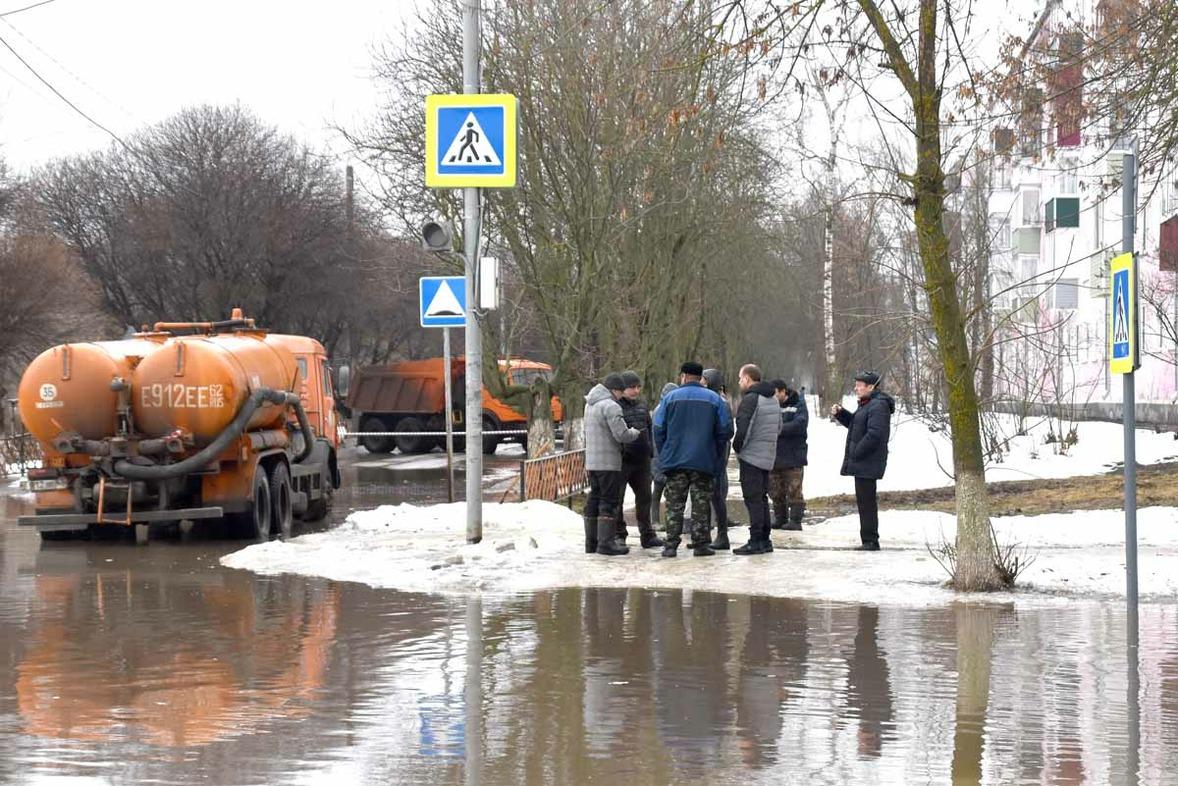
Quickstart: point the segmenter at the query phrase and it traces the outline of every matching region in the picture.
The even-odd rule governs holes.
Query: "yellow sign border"
[[[1109,367],[1111,373],[1118,374],[1132,373],[1138,368],[1137,301],[1138,296],[1137,283],[1136,259],[1134,253],[1124,253],[1113,258],[1110,262],[1109,287],[1108,347]],[[1129,279],[1128,306],[1129,352],[1127,358],[1113,359],[1113,321],[1115,313],[1115,275],[1122,270],[1127,270]]]
[[[426,186],[432,188],[460,188],[469,187],[510,188],[516,186],[517,174],[517,126],[518,100],[513,94],[434,94],[426,96],[425,109],[425,176]],[[439,108],[483,107],[487,106],[503,107],[504,114],[503,173],[490,175],[470,174],[442,174],[438,172],[437,118]]]

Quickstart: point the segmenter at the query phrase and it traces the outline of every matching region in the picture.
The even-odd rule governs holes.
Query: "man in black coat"
[[[856,497],[860,520],[861,538],[860,550],[879,551],[877,480],[883,477],[886,469],[891,416],[895,409],[895,402],[890,396],[877,389],[880,379],[878,372],[866,371],[855,375],[855,391],[859,405],[855,413],[849,413],[837,404],[832,406],[831,415],[848,430],[841,475],[854,476]]]
[[[776,396],[780,404],[783,424],[778,436],[775,462],[770,474],[770,495],[773,501],[774,517],[773,529],[801,531],[805,502],[802,490],[805,466],[808,462],[807,432],[808,428],[808,411],[804,396],[783,380],[773,380]]]
[[[652,481],[651,459],[653,455],[652,420],[646,404],[641,398],[641,379],[634,371],[625,371],[621,375],[625,388],[619,402],[626,425],[641,431],[640,437],[635,441],[622,445],[622,470],[623,480],[618,501],[617,540],[624,545],[627,535],[623,504],[626,485],[633,490],[635,498],[635,515],[639,529],[642,548],[663,547],[664,541],[655,534],[651,521]]]

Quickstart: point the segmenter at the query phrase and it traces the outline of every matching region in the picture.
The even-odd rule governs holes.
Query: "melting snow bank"
[[[955,518],[948,514],[919,511],[886,511],[881,514],[881,553],[854,552],[859,526],[856,516],[831,519],[797,533],[774,531],[775,553],[747,558],[721,552],[710,558],[695,558],[682,546],[677,559],[661,559],[659,549],[641,550],[630,536],[631,554],[620,558],[584,554],[582,518],[564,506],[532,500],[521,504],[484,504],[484,540],[478,544],[465,544],[465,503],[426,506],[392,505],[352,514],[337,530],[251,546],[221,558],[222,565],[268,574],[296,573],[401,590],[445,594],[514,593],[573,586],[676,588],[850,602],[927,606],[963,598],[944,587],[945,574],[925,546],[955,538]],[[1035,560],[1019,580],[1019,591],[977,598],[1040,604],[1085,599],[1124,596],[1123,513],[1114,510],[994,518],[1000,543],[1019,542]],[[1178,508],[1154,507],[1138,511],[1140,592],[1143,599],[1171,600],[1178,596]],[[746,527],[731,531],[734,546],[745,542]]]

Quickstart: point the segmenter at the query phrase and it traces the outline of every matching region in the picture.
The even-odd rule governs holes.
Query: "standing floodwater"
[[[221,567],[217,559],[240,542],[42,543],[13,523],[26,501],[0,496],[0,782],[322,783],[732,783],[1130,783],[1123,614],[1119,605],[1079,600],[1036,608],[966,603],[923,609],[844,605],[699,592],[572,588],[504,598],[447,598],[408,594],[297,576],[264,577]],[[1141,783],[1167,783],[1178,768],[1178,608],[1146,604],[1141,612]]]

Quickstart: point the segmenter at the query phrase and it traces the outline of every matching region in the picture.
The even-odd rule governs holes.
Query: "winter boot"
[[[774,522],[773,520],[772,529],[784,530],[789,529],[789,519],[787,513],[789,512],[785,506],[779,506],[774,503],[773,510]]]
[[[597,533],[597,529],[598,523],[596,517],[584,517],[585,549],[585,554],[592,554],[596,553],[598,544]]]
[[[768,541],[768,531],[762,534],[759,526],[754,523],[750,523],[750,536],[748,542],[743,546],[732,550],[732,554],[743,555],[753,555],[762,554],[767,552],[766,545]]]
[[[711,546],[705,543],[706,544],[699,545],[693,548],[693,555],[699,557],[715,555],[715,552]]]
[[[614,519],[599,517],[597,528],[597,545],[596,554],[611,556],[625,555],[629,553],[628,547],[616,541],[616,523]]]
[[[710,545],[710,548],[714,550],[728,550],[731,548],[728,537],[727,530],[727,524],[719,524],[717,527],[717,533],[715,538]]]
[[[668,542],[664,546],[661,556],[664,558],[673,558],[677,556],[677,551],[678,543],[673,543]]]
[[[628,532],[624,515],[619,515],[616,524],[616,530],[615,539],[619,545],[625,546],[628,535]]]
[[[664,540],[657,535],[652,528],[640,533],[640,544],[643,549],[661,547],[665,545]]]
[[[802,518],[804,510],[804,505],[790,505],[788,508],[788,521],[780,529],[791,531],[802,531]]]

